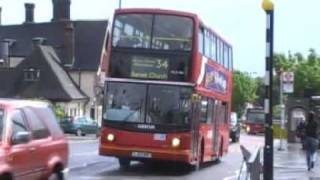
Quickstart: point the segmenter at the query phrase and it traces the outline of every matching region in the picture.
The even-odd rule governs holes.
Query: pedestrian
[[[309,171],[314,167],[316,156],[316,151],[318,147],[318,142],[319,144],[317,130],[318,126],[317,122],[315,120],[315,113],[312,111],[308,113],[308,115],[307,122],[305,128],[305,140],[304,140],[306,151],[306,156],[308,171]]]
[[[299,139],[300,137],[300,139],[302,146],[303,151],[305,148],[305,142],[304,144],[305,136],[305,127],[306,125],[305,118],[301,118],[296,128],[296,135]]]

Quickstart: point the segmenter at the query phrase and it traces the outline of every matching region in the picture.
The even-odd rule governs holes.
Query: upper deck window
[[[173,50],[184,50],[188,51],[191,50],[192,44],[191,45],[192,39],[192,35],[193,27],[192,29],[193,24],[191,19],[189,18],[174,16],[160,15],[156,15],[155,17],[155,21],[153,31],[153,37],[152,48],[156,49]]]
[[[113,46],[122,47],[146,48],[150,48],[150,43],[152,24],[152,17],[153,16],[149,15],[129,14],[131,15],[120,15],[116,17],[114,25],[113,38],[113,43],[112,41]]]
[[[125,14],[123,15],[117,15],[115,19],[113,34],[113,39],[112,43],[113,47],[141,48],[147,48],[167,50],[177,50],[190,51],[192,46],[193,21],[189,18],[176,16],[162,15],[138,14]]]

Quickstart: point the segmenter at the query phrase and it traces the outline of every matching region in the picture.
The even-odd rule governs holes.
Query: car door
[[[10,125],[9,126],[9,131],[10,143],[11,147],[8,154],[7,159],[10,165],[12,166],[15,179],[22,180],[26,180],[39,178],[39,173],[38,175],[35,171],[35,166],[36,162],[34,159],[35,155],[36,156],[34,147],[30,144],[32,142],[22,143],[15,142],[13,137],[17,134],[23,132],[29,132],[31,135],[28,125],[22,112],[20,109],[16,109],[11,112],[8,117]]]
[[[50,133],[44,122],[38,115],[36,112],[36,108],[28,107],[23,109],[24,114],[25,113],[28,124],[29,124],[32,136],[33,139],[31,143],[32,147],[35,148],[35,152],[36,156],[32,157],[35,162],[35,171],[39,171],[42,175],[47,169],[47,165],[49,160],[50,153],[52,153],[50,148],[50,144],[52,140],[50,137]]]
[[[81,117],[79,118],[75,121],[75,125],[78,129],[82,129],[80,130],[85,134],[89,133],[87,131],[87,127],[88,129],[85,119],[82,117]]]
[[[86,119],[87,121],[89,132],[89,133],[94,134],[96,133],[97,125],[94,121],[95,120],[93,120],[89,118]]]
[[[61,119],[59,124],[64,132],[67,133],[72,133],[72,125],[71,121],[66,118],[62,119]]]

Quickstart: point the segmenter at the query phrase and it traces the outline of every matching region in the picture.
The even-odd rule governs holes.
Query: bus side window
[[[208,108],[207,119],[207,123],[209,124],[213,124],[214,116],[213,118],[214,114],[214,101],[211,99],[209,99],[208,102]]]
[[[207,122],[208,106],[208,99],[206,97],[202,97],[201,102],[201,114],[200,119],[201,117],[200,121],[201,123],[205,123]]]
[[[224,67],[227,69],[229,69],[229,55],[228,50],[229,52],[229,47],[225,44],[224,43],[223,49],[223,53]]]
[[[205,44],[204,42],[205,56],[208,58],[210,58],[210,48],[211,50],[210,43],[210,35],[208,31],[206,31],[205,34]]]
[[[203,28],[200,27],[199,30],[198,39],[198,43],[199,53],[204,54],[204,35]]]
[[[217,43],[216,39],[217,39],[215,35],[212,35],[212,37],[211,42],[212,40],[211,45],[211,58],[215,61],[217,61]]]
[[[219,44],[220,58],[220,65],[223,66],[224,64],[224,59],[223,55],[224,57],[223,50],[223,41],[222,40],[218,41],[221,42]]]
[[[227,114],[228,114],[228,107],[227,103],[223,102],[221,108],[222,106],[222,117],[223,115],[222,121],[224,124],[228,124],[229,120],[229,118]]]
[[[220,40],[218,37],[216,42],[217,44],[216,49],[217,55],[217,59],[216,60],[218,64],[221,64],[221,60],[220,49]]]
[[[232,70],[233,70],[233,60],[232,53],[232,49],[233,48],[229,47],[229,53],[228,51],[229,55],[229,69]]]

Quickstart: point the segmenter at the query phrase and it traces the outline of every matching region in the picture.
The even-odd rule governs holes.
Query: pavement
[[[242,134],[241,136],[240,143],[234,143],[230,145],[228,154],[222,158],[222,162],[211,164],[200,169],[200,171],[194,172],[186,172],[183,170],[176,171],[174,167],[152,167],[146,166],[140,163],[134,163],[130,169],[126,171],[120,170],[116,159],[111,157],[98,156],[98,144],[99,138],[97,138],[93,135],[82,137],[72,136],[74,135],[67,136],[70,144],[70,150],[69,165],[70,175],[68,180],[98,180],[102,179],[119,180],[132,180],[141,179],[164,180],[191,180],[195,179],[208,180],[237,180],[242,159],[242,156],[239,145],[242,144],[251,152],[258,146],[263,148],[264,143],[264,139],[263,135],[257,136]],[[296,143],[292,144],[285,141],[283,145],[284,149],[285,150],[279,151],[279,140],[274,140],[274,180],[320,180],[320,157],[315,165],[315,168],[308,172],[305,159],[305,153],[301,148],[301,143]],[[320,151],[318,151],[318,158],[320,155]],[[240,178],[241,180],[246,178]]]
[[[274,179],[277,180],[320,180],[320,164],[319,157],[315,164],[315,168],[310,171],[307,170],[306,159],[304,150],[302,150],[302,147],[300,143],[288,143],[284,140],[284,150],[280,151],[278,150],[279,148],[279,140],[275,140],[274,143]],[[320,151],[317,152],[318,158],[320,155]]]

